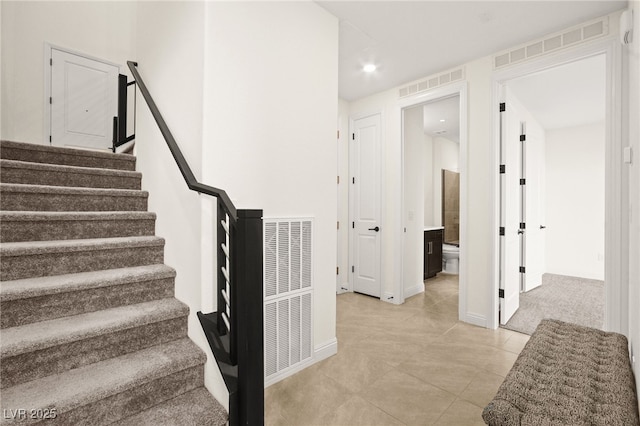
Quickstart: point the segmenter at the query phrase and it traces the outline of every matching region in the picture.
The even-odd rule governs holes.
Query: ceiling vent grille
[[[493,61],[494,69],[499,69],[531,59],[555,52],[568,47],[578,45],[605,36],[609,33],[609,24],[608,17],[604,17],[596,20],[585,23],[567,30],[544,37],[502,52],[494,56]]]
[[[265,296],[264,315],[265,379],[273,379],[312,357],[313,336],[312,329],[312,219],[264,219],[264,292]]]
[[[464,68],[458,68],[446,72],[431,76],[424,80],[399,89],[399,96],[400,98],[423,92],[458,81],[464,80]]]

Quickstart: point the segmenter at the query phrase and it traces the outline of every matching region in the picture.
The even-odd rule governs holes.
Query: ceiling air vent
[[[464,68],[458,68],[446,72],[437,74],[419,82],[403,87],[399,89],[399,96],[400,98],[423,92],[431,89],[455,82],[460,81],[464,79]]]
[[[594,39],[607,35],[609,31],[608,16],[570,28],[568,31],[551,34],[547,36],[496,54],[493,59],[494,69],[499,69],[547,54],[552,53],[567,47],[585,43]]]

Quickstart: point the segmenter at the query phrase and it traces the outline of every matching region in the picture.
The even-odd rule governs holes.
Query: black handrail
[[[220,189],[198,182],[193,173],[168,127],[157,107],[140,75],[137,70],[137,62],[127,60],[127,64],[158,126],[172,154],[187,185],[191,190],[216,197],[221,201],[227,214],[236,222],[238,217],[236,208],[227,194],[224,190]]]

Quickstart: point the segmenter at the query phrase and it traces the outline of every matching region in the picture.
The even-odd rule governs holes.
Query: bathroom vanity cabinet
[[[443,229],[434,229],[426,230],[425,228],[424,235],[424,279],[434,277],[437,273],[442,271],[442,255],[444,231]]]

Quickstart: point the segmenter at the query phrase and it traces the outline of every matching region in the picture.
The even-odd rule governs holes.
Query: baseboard
[[[381,297],[380,300],[384,302],[395,304],[398,304],[397,300],[395,298],[393,293],[389,292],[384,292]]]
[[[327,342],[314,348],[314,353],[312,357],[300,363],[283,370],[265,380],[265,388],[274,384],[307,368],[316,363],[336,354],[338,347],[336,337]]]
[[[338,350],[338,343],[337,338],[333,338],[321,345],[314,348],[314,357],[313,355],[314,363],[318,362],[336,354]]]
[[[462,319],[464,322],[478,326],[486,328],[488,328],[488,322],[485,316],[481,315],[475,313],[467,312],[465,318]]]
[[[425,291],[425,286],[423,282],[420,282],[420,283],[408,288],[405,288],[405,294],[404,298],[406,299],[423,292]]]

